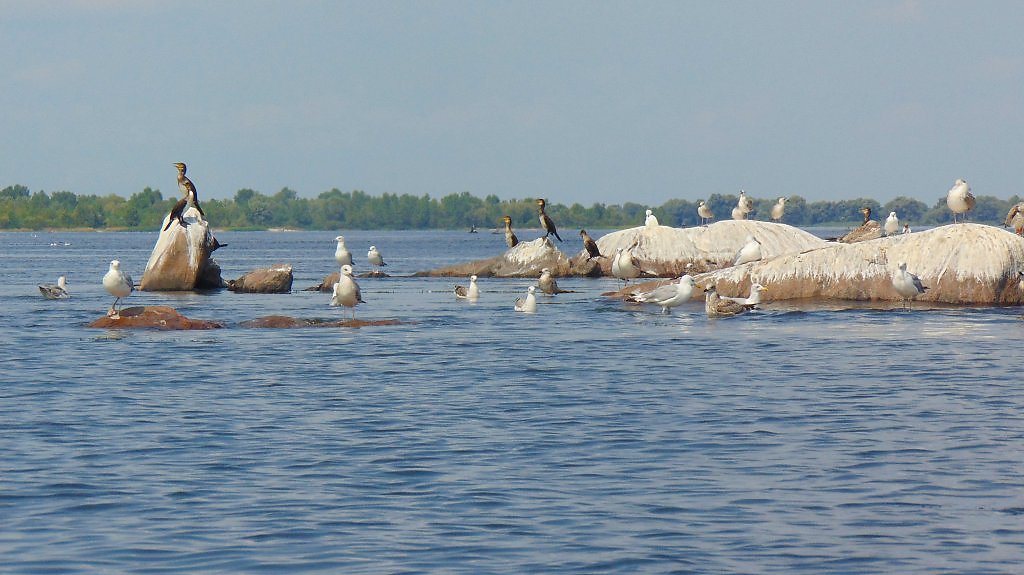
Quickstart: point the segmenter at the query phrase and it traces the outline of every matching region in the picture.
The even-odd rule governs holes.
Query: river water
[[[513,313],[512,304],[531,281],[482,278],[479,302],[456,301],[450,290],[463,279],[406,277],[413,272],[495,255],[503,250],[503,236],[487,232],[344,232],[362,272],[370,243],[382,250],[392,278],[363,279],[359,319],[398,319],[400,324],[357,328],[244,329],[239,322],[273,314],[336,320],[345,312],[328,306],[329,294],[301,291],[335,270],[333,232],[220,232],[217,256],[226,280],[279,261],[295,265],[294,292],[282,295],[133,293],[125,305],[171,305],[189,317],[223,321],[226,329],[189,332],[95,330],[84,327],[111,305],[99,282],[112,258],[139,281],[156,233],[0,233],[0,303],[5,327],[0,333],[0,573],[927,573],[1018,574],[1024,566],[1024,400],[1016,360],[1024,331],[1019,308],[979,307],[893,310],[891,305],[768,303],[759,313],[709,321],[696,301],[669,314],[600,297],[619,283],[609,279],[560,278],[568,293],[541,297],[538,314]],[[67,274],[72,299],[44,301],[35,287]]]

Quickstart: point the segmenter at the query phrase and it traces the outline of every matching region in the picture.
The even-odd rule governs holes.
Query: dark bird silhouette
[[[180,162],[173,164],[178,170],[177,178],[179,190],[182,194],[182,198],[178,201],[172,209],[167,223],[163,229],[165,232],[170,226],[171,222],[177,220],[182,227],[187,227],[188,223],[184,220],[183,215],[186,208],[190,205],[196,208],[200,215],[205,219],[205,214],[199,204],[195,186],[186,175],[186,164]]]
[[[588,254],[589,255],[588,260],[594,258],[600,258],[607,257],[600,253],[599,249],[596,243],[589,235],[585,229],[581,229],[579,234],[582,239],[584,247]]]
[[[537,199],[536,202],[539,208],[539,219],[541,226],[545,231],[544,238],[548,238],[548,235],[553,234],[561,242],[563,241],[558,234],[554,223],[550,217],[545,212],[546,201],[543,199]]]
[[[505,225],[505,235],[506,243],[509,248],[515,247],[518,243],[518,239],[512,230],[511,225],[511,220],[510,216],[506,215],[502,217]]]

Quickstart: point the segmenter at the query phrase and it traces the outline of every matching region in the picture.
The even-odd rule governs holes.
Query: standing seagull
[[[582,238],[584,247],[588,254],[588,259],[607,257],[600,253],[599,249],[596,243],[587,232],[585,229],[580,229],[580,237]]]
[[[546,201],[542,198],[536,200],[539,210],[539,219],[541,226],[545,231],[544,238],[547,238],[549,234],[553,234],[561,242],[563,241],[558,234],[554,223],[550,217],[545,212]]]
[[[1017,235],[1024,235],[1024,201],[1013,206],[1007,214],[1004,224],[1005,227],[1012,227]]]
[[[740,190],[739,195],[737,206],[744,214],[744,219],[746,219],[746,215],[753,211],[753,203],[751,198],[745,194],[745,190]]]
[[[705,290],[705,310],[708,318],[730,317],[749,311],[750,307],[733,301],[720,298],[714,286],[709,284]]]
[[[122,298],[127,298],[134,289],[134,285],[131,277],[120,269],[120,264],[119,260],[112,260],[108,270],[102,279],[102,283],[107,292],[116,297],[107,315],[114,319],[119,319],[119,310],[117,305]]]
[[[740,249],[735,256],[733,265],[737,265],[760,260],[762,257],[761,245],[759,241],[751,235],[752,236],[747,236],[747,241]]]
[[[907,263],[901,262],[897,271],[893,273],[892,281],[892,285],[903,300],[903,309],[909,309],[912,305],[912,300],[930,288],[923,286],[919,277],[914,274],[907,271]]]
[[[688,274],[680,277],[677,282],[660,286],[651,291],[632,294],[628,299],[637,303],[652,303],[662,307],[662,313],[670,313],[670,309],[691,300],[696,284],[694,278]]]
[[[780,197],[775,205],[771,208],[770,217],[773,221],[778,222],[782,220],[784,214],[786,199],[785,197]]]
[[[477,300],[479,296],[479,289],[476,283],[478,279],[476,275],[470,275],[470,283],[468,287],[458,285],[453,289],[457,299]]]
[[[710,220],[714,219],[714,215],[710,208],[704,200],[700,200],[698,206],[697,212],[701,220],[701,225],[706,225]]]
[[[56,284],[48,284],[38,285],[38,288],[45,299],[66,299],[70,297],[70,294],[66,286],[66,277],[62,275],[58,279]]]
[[[651,227],[655,227],[659,225],[659,222],[656,216],[654,216],[652,209],[647,209],[646,212],[645,222],[645,226]]]
[[[966,217],[966,213],[974,208],[976,204],[976,200],[972,193],[968,184],[963,178],[957,180],[947,194],[947,205],[953,213],[953,219],[955,224],[957,214],[964,214],[961,218],[961,224]]]
[[[342,306],[352,308],[352,319],[355,320],[355,308],[360,303],[365,303],[361,298],[361,292],[359,287],[352,275],[353,270],[351,265],[346,264],[341,266],[339,278],[338,282],[334,284],[332,296],[330,303],[331,306]]]
[[[613,258],[611,266],[612,275],[617,278],[624,280],[624,286],[631,279],[639,277],[640,273],[639,267],[636,263],[632,251],[639,243],[635,242],[628,248],[618,248],[616,254]]]
[[[502,217],[505,227],[505,235],[506,243],[509,248],[515,247],[518,243],[518,239],[512,230],[511,224],[511,220],[510,216],[506,215]]]
[[[335,239],[337,243],[336,251],[334,256],[338,265],[353,265],[353,261],[351,253],[346,246],[344,236],[339,235]]]
[[[884,231],[887,237],[895,234],[899,231],[900,227],[900,223],[895,211],[891,211],[884,224]]]
[[[514,303],[514,310],[517,312],[522,312],[531,313],[536,312],[537,308],[535,293],[535,286],[529,286],[527,295],[525,299],[521,298],[517,298]]]
[[[188,223],[183,218],[183,214],[187,207],[194,206],[201,216],[205,219],[205,214],[199,204],[196,189],[190,179],[185,175],[186,171],[186,164],[180,162],[172,164],[178,169],[177,179],[179,190],[182,194],[182,199],[181,197],[172,209],[167,223],[162,230],[166,231],[169,228],[172,221],[177,220],[182,227],[187,227]]]
[[[371,245],[367,254],[367,260],[374,268],[374,273],[380,273],[379,268],[387,265],[384,261],[381,254],[375,246]]]

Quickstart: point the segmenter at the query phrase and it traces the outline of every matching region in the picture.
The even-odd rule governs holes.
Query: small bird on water
[[[46,284],[38,285],[38,288],[45,299],[66,299],[70,297],[70,293],[67,289],[66,281],[66,277],[62,275],[58,279],[56,284]]]
[[[477,285],[477,275],[471,275],[469,287],[458,285],[453,289],[457,299],[463,299],[476,300],[479,296],[479,289]]]
[[[517,298],[514,303],[514,310],[517,312],[522,312],[531,313],[536,312],[537,308],[535,293],[535,286],[529,286],[527,295],[525,299],[521,298]]]

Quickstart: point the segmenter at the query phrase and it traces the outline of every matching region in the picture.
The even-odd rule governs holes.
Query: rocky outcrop
[[[900,262],[905,262],[909,271],[917,275],[929,290],[914,300],[955,304],[993,304],[1016,305],[1024,303],[1024,293],[1019,286],[1019,273],[1024,267],[1024,238],[996,227],[969,223],[942,226],[922,232],[885,237],[851,244],[831,243],[822,248],[767,257],[759,261],[697,275],[698,285],[714,283],[721,293],[746,295],[752,281],[768,286],[770,299],[820,298],[854,300],[901,300],[890,281]]]
[[[416,277],[465,277],[471,275],[482,277],[538,277],[543,268],[549,268],[555,276],[567,275],[570,271],[571,263],[566,255],[553,245],[549,239],[540,238],[527,242],[522,242],[497,257],[447,267],[431,271],[416,272]]]
[[[193,320],[182,315],[174,309],[168,306],[138,306],[121,309],[117,317],[105,316],[90,323],[87,327],[94,328],[119,329],[138,329],[142,328],[166,330],[202,330],[224,328],[223,323],[205,320]]]
[[[619,248],[627,248],[636,243],[633,253],[645,275],[659,277],[677,277],[685,273],[695,274],[730,266],[737,252],[747,241],[749,235],[760,241],[762,254],[765,259],[782,254],[803,252],[828,246],[828,242],[803,230],[786,224],[749,220],[724,220],[705,226],[686,228],[675,228],[667,226],[643,226],[612,232],[596,240],[601,253],[607,257],[588,260],[586,252],[582,251],[573,258],[575,272],[584,270],[577,267],[582,261],[591,266],[599,266],[602,275],[610,275],[611,259]]]
[[[291,265],[285,264],[277,264],[269,268],[264,268],[251,271],[236,279],[227,281],[227,289],[239,293],[258,293],[273,294],[290,293],[293,280],[293,270]]]
[[[139,286],[140,291],[185,291],[223,287],[219,266],[211,258],[212,252],[221,246],[213,236],[206,221],[200,218],[198,211],[193,207],[189,207],[182,216],[190,224],[185,228],[175,221],[165,230],[169,215],[165,217],[159,237],[149,259]]]
[[[396,320],[359,320],[355,319],[339,320],[308,319],[296,318],[288,316],[274,315],[241,322],[240,326],[246,328],[265,328],[278,329],[320,327],[357,327],[398,325],[402,322]]]

